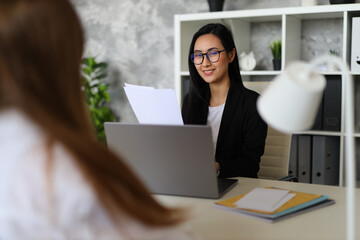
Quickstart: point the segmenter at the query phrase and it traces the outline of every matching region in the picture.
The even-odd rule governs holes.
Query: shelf
[[[263,76],[270,75],[278,75],[282,73],[282,71],[261,71],[255,70],[257,71],[240,71],[241,75],[246,76],[244,75],[254,76],[254,75],[258,76],[265,75]],[[326,72],[320,71],[317,73],[324,75],[341,75],[341,72]],[[180,74],[182,76],[188,76],[190,75],[188,71],[181,71]],[[353,75],[360,75],[360,73],[350,73]]]
[[[303,131],[301,132],[295,132],[292,134],[303,135],[311,135],[328,136],[343,136],[347,135],[345,133],[337,132],[321,131]],[[360,133],[354,133],[353,136],[357,138],[360,138]]]
[[[299,132],[295,132],[292,134],[305,135],[311,135],[328,136],[340,136],[338,137],[342,136],[342,133],[340,132],[323,131],[322,131],[303,131]]]
[[[273,76],[281,74],[281,71],[240,71],[241,75],[244,76],[263,76],[261,75],[265,76],[269,75]]]
[[[273,76],[281,74],[281,71],[240,71],[241,75],[244,76]],[[188,71],[181,71],[180,74],[181,76],[188,77],[190,75]]]
[[[189,74],[190,76],[189,71],[181,71],[180,74],[182,76],[189,76]]]
[[[230,11],[212,12],[199,13],[191,14],[185,14],[175,15],[176,19],[182,21],[192,21],[203,20],[212,19],[210,20],[219,19],[225,19],[242,17],[243,18],[250,18],[255,17],[260,20],[263,21],[271,20],[275,18],[280,15],[293,15],[299,18],[303,19],[336,18],[341,18],[343,13],[346,11],[360,11],[360,4],[342,4],[340,5],[321,5],[306,7],[300,7],[278,8],[261,9],[243,10]]]
[[[339,71],[333,72],[328,72],[320,71],[317,73],[324,75],[341,75],[343,74]]]

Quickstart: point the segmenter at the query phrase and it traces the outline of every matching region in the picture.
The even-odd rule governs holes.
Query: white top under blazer
[[[214,148],[214,152],[216,151],[216,147],[219,130],[222,117],[224,109],[225,103],[224,104],[217,106],[213,107],[209,107],[209,111],[207,120],[207,124],[209,127],[210,125],[212,130],[213,144]]]

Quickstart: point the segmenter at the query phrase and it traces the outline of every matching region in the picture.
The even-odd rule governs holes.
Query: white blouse
[[[112,222],[106,212],[100,204],[93,191],[73,162],[71,154],[59,142],[53,147],[52,166],[48,164],[48,156],[45,148],[44,135],[42,130],[21,113],[15,110],[7,110],[0,113],[0,240],[33,239],[154,239],[192,239],[196,237],[183,225],[176,228],[165,228],[159,229],[149,228],[133,220],[126,217],[116,227]]]
[[[214,151],[216,151],[216,147],[219,130],[222,117],[224,109],[225,103],[224,104],[214,107],[209,107],[209,109],[207,121],[207,125],[210,126],[211,126],[212,131],[213,143],[214,147]]]

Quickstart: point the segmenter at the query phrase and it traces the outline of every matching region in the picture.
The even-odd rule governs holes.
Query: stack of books
[[[254,217],[270,222],[275,222],[281,220],[303,213],[336,203],[331,199],[326,195],[312,194],[287,190],[274,197],[280,197],[272,206],[268,204],[274,196],[275,191],[282,190],[274,187],[265,187],[265,191],[261,189],[255,189],[251,192],[228,199],[216,202],[215,201],[215,206],[222,209],[234,211],[238,213]],[[256,195],[256,190],[262,190],[262,194],[266,194],[266,197],[259,197],[262,195]],[[254,201],[251,197],[259,198]],[[273,192],[268,190],[275,190]]]

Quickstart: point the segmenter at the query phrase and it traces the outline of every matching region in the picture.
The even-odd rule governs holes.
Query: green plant
[[[281,59],[281,40],[277,40],[279,41],[273,41],[272,45],[269,46],[270,48],[274,59]]]
[[[339,56],[339,52],[334,49],[330,49],[329,52],[330,55]]]
[[[108,102],[110,102],[110,96],[108,92],[108,88],[109,84],[105,84],[102,82],[107,75],[106,71],[108,66],[106,62],[96,62],[96,59],[94,57],[82,58],[82,74],[83,78],[84,90],[89,109],[96,133],[97,137],[101,142],[105,143],[106,140],[105,135],[104,126],[104,122],[111,121],[115,121],[115,116],[107,105]]]

